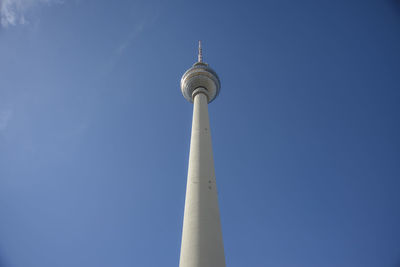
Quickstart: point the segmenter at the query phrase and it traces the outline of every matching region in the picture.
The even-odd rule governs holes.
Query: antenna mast
[[[201,44],[201,40],[199,40],[198,49],[198,62],[203,62],[202,49]]]

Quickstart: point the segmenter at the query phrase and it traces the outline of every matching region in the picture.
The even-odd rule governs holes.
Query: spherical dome
[[[183,95],[188,101],[193,102],[193,98],[192,95],[194,90],[200,87],[206,89],[208,94],[208,101],[209,103],[214,100],[219,93],[220,89],[220,81],[215,71],[210,68],[206,63],[201,62],[197,62],[188,70],[184,73],[181,79],[181,90]]]

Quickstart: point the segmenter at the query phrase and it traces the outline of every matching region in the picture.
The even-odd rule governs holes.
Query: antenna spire
[[[202,52],[201,41],[202,40],[199,40],[198,47],[198,62],[203,62]]]

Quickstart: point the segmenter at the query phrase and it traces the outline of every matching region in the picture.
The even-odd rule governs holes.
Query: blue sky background
[[[329,0],[209,1],[1,0],[0,9],[0,267],[141,267],[178,266],[189,148],[192,107],[182,96],[179,87],[180,76],[196,61],[197,39],[203,40],[204,59],[219,73],[222,84],[221,95],[209,106],[227,266],[280,267],[400,267],[400,2],[396,0]]]

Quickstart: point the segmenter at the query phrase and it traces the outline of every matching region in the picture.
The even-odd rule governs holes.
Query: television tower
[[[208,111],[208,104],[216,98],[220,90],[220,82],[216,73],[207,64],[203,62],[202,53],[201,42],[199,41],[198,61],[188,70],[184,73],[181,79],[181,90],[183,95],[188,101],[193,103],[193,116],[189,160],[186,195],[183,225],[180,261],[180,267],[225,267],[225,260],[221,227],[213,158]]]

